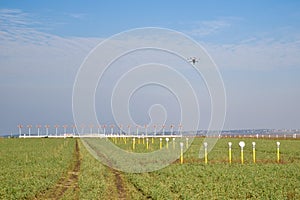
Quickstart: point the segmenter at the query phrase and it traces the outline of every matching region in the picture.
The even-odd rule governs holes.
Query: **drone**
[[[197,61],[198,63],[199,59],[195,57],[191,57],[186,60],[194,65],[196,64]]]

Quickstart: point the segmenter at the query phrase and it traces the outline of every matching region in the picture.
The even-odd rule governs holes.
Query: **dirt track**
[[[125,190],[123,179],[120,172],[119,171],[114,169],[110,167],[108,167],[113,174],[114,174],[115,178],[115,184],[116,190],[118,193],[118,199],[125,200],[123,199],[127,199],[126,188]],[[109,166],[112,166],[111,161],[104,155],[96,149],[93,149],[99,157],[100,157],[106,161],[106,164],[107,162]],[[93,146],[89,146],[92,148],[93,148]]]
[[[75,199],[79,199],[78,174],[79,176],[80,167],[81,163],[80,156],[78,141],[76,139],[76,142],[73,161],[69,171],[67,172],[66,176],[62,177],[56,185],[41,195],[37,196],[36,199],[59,199],[63,198],[66,193],[71,193],[74,200]]]
[[[118,192],[119,196],[119,199],[126,199],[126,193],[124,187],[123,180],[120,174],[117,170],[112,169],[112,171],[115,176],[115,182],[116,188]]]

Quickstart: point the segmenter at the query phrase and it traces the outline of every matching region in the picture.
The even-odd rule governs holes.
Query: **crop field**
[[[84,146],[81,140],[72,138],[64,139],[0,139],[0,199],[300,199],[300,140],[282,140],[239,138],[227,138],[219,139],[212,151],[208,153],[208,163],[205,164],[204,159],[199,157],[199,151],[203,141],[203,138],[196,138],[184,155],[183,165],[176,161],[167,167],[157,171],[139,174],[135,173],[125,173],[110,168],[102,164],[92,156]],[[147,150],[145,141],[137,141],[134,151],[132,147],[132,140],[128,139],[125,144],[123,139],[111,139],[115,144],[128,151],[141,152],[147,152],[159,149],[159,139],[150,142]],[[238,144],[242,139],[246,144],[244,151],[244,164],[241,164],[240,155],[240,148]],[[232,164],[228,163],[228,141],[232,142]],[[256,142],[256,163],[253,163],[251,142]],[[280,141],[280,162],[277,164],[276,141]],[[169,142],[169,147],[172,151],[172,142]],[[175,143],[177,149],[179,144]],[[167,145],[163,141],[163,146]]]

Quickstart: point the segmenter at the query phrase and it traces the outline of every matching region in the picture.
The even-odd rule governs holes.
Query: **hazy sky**
[[[141,27],[160,27],[173,29],[185,33],[201,44],[208,52],[219,68],[225,85],[227,97],[227,113],[224,129],[249,128],[300,128],[300,1],[210,1],[162,1],[158,0],[146,1],[63,1],[1,0],[0,6],[0,134],[8,133],[17,131],[16,124],[72,124],[72,89],[77,71],[87,54],[102,40],[125,30]],[[143,123],[146,122],[139,110],[135,110],[132,115]],[[111,123],[110,118],[103,117],[103,123]],[[141,99],[143,95],[138,93],[133,98]],[[105,111],[101,110],[101,116],[105,115]],[[147,106],[152,102],[144,101]],[[203,118],[206,122],[209,117]]]

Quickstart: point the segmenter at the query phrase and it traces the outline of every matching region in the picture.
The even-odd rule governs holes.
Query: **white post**
[[[165,134],[165,125],[162,125],[162,133],[164,137]]]
[[[162,149],[162,138],[160,138],[160,149]]]
[[[166,138],[166,147],[168,150],[169,142],[169,138]]]
[[[203,143],[204,147],[204,153],[205,163],[206,165],[208,161],[207,154],[207,149],[208,143],[206,142]]]
[[[155,124],[154,126],[154,136],[156,136],[157,130],[157,126]]]
[[[183,146],[184,146],[183,142],[180,142],[180,163],[183,164]]]
[[[229,163],[231,164],[232,160],[232,142],[228,142],[229,149],[228,150]]]
[[[186,138],[186,149],[188,149],[189,141],[188,143],[189,139],[190,138]]]
[[[173,149],[175,149],[175,138],[171,139],[173,140]]]
[[[252,142],[252,147],[253,159],[253,163],[256,163],[256,153],[255,149],[256,143],[254,142]]]
[[[171,137],[173,134],[173,127],[175,126],[171,125]]]
[[[277,145],[277,161],[279,164],[280,160],[280,142],[277,141],[276,143]]]
[[[241,161],[242,165],[244,162],[244,158],[243,149],[245,145],[245,142],[244,141],[240,141],[239,144],[239,145],[241,149]]]

